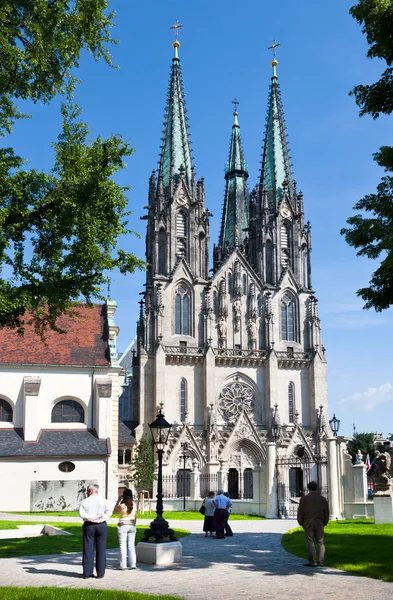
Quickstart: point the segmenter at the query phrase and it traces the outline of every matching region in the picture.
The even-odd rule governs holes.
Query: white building
[[[48,332],[44,344],[28,326],[22,338],[14,330],[0,329],[0,479],[2,486],[0,497],[0,510],[14,511],[75,509],[85,494],[87,483],[97,482],[105,494],[114,500],[117,496],[118,421],[118,399],[120,391],[119,366],[117,361],[116,340],[118,329],[114,323],[115,303],[109,299],[105,305],[79,306],[73,318],[66,316],[59,319],[59,325],[66,333]]]

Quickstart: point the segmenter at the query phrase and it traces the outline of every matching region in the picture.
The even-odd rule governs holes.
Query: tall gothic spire
[[[247,234],[245,231],[248,227],[248,188],[247,184],[248,174],[247,166],[244,157],[238,120],[238,113],[236,109],[237,101],[235,100],[234,122],[233,122],[228,162],[225,171],[226,187],[225,192],[219,246],[224,255],[227,248],[231,249],[236,245],[243,242]]]
[[[280,87],[278,81],[276,70],[278,63],[274,55],[271,65],[273,68],[273,75],[271,80],[265,136],[261,171],[260,176],[260,186],[262,190],[267,192],[268,200],[269,205],[280,204],[283,194],[284,189],[287,184],[290,199],[294,201],[294,187],[285,125],[282,106]],[[275,53],[275,47],[279,45],[274,43],[272,47]]]
[[[172,45],[174,49],[174,57],[172,61],[172,68],[167,97],[167,101],[162,142],[159,172],[159,178],[162,177],[163,185],[166,192],[168,190],[173,180],[176,184],[180,177],[179,172],[184,170],[183,175],[184,180],[190,191],[194,172],[188,128],[180,63],[178,52],[180,44],[177,38]]]

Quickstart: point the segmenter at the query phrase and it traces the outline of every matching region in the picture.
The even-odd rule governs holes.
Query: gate
[[[323,456],[309,456],[306,450],[303,446],[299,446],[291,457],[278,458],[276,463],[277,477],[278,517],[292,519],[296,519],[300,499],[307,491],[307,484],[311,481],[316,481],[318,485],[318,492],[327,498],[328,497],[327,478],[327,458]]]

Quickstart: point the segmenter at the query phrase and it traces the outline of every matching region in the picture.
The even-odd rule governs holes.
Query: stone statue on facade
[[[257,334],[257,327],[256,323],[253,319],[249,319],[248,322],[247,329],[248,327],[249,343],[249,347],[254,350],[256,348]]]
[[[220,347],[224,347],[227,337],[227,324],[225,319],[222,315],[218,323],[218,327],[219,343]]]
[[[392,490],[391,478],[389,471],[391,463],[391,456],[386,452],[382,452],[377,451],[374,459],[374,463],[377,467],[377,471],[375,483],[376,487],[376,494],[380,493],[381,495],[390,494]]]
[[[240,298],[236,298],[233,303],[233,309],[234,327],[235,331],[239,331],[240,328],[241,316],[242,303]]]

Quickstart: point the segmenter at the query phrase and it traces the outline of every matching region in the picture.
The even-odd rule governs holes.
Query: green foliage
[[[100,590],[96,589],[82,588],[75,589],[71,588],[47,587],[34,588],[32,587],[25,588],[5,587],[0,587],[0,593],[2,600],[182,600],[177,595],[176,597],[165,595],[151,595],[128,591]]]
[[[112,135],[108,138],[90,139],[88,126],[80,118],[81,109],[72,102],[72,91],[77,81],[70,70],[78,66],[81,50],[87,50],[97,60],[101,58],[111,65],[111,57],[105,45],[114,41],[110,35],[114,14],[107,14],[109,0],[33,0],[7,0],[0,5],[0,134],[10,133],[13,120],[21,117],[15,104],[15,99],[48,102],[59,92],[67,95],[62,107],[62,130],[54,146],[55,160],[50,174],[26,168],[27,160],[16,155],[12,147],[0,148],[0,326],[15,327],[22,334],[26,323],[33,324],[37,333],[43,337],[47,327],[57,330],[56,319],[61,313],[72,312],[73,303],[82,298],[89,303],[94,298],[102,299],[101,289],[107,280],[107,273],[117,268],[124,275],[144,266],[144,262],[116,246],[121,235],[134,233],[127,228],[127,188],[119,186],[114,180],[116,173],[125,166],[125,159],[134,152],[121,135]]]
[[[156,478],[154,473],[155,469],[154,458],[154,450],[152,442],[146,437],[142,437],[137,445],[134,458],[133,459],[130,468],[130,472],[128,477],[129,481],[132,480],[137,488],[144,489],[152,491],[153,482]]]
[[[118,43],[110,36],[113,25],[114,13],[107,14],[109,0],[75,0],[71,2],[67,0],[2,0],[0,8],[0,129],[10,131],[11,124],[17,117],[18,111],[14,104],[14,98],[35,101],[48,102],[57,94],[72,90],[77,81],[71,74],[72,69],[79,66],[79,58],[82,50],[86,50],[97,60],[102,58],[112,66],[111,56],[106,46],[109,43]]]
[[[391,550],[393,542],[393,525],[375,525],[372,520],[358,520],[336,521],[329,523],[325,530],[325,543],[326,549],[325,562],[327,566],[339,569],[363,576],[393,582],[393,564],[391,558]],[[307,558],[305,538],[302,528],[298,528],[285,533],[282,538],[282,546],[289,552],[297,556]]]
[[[357,293],[365,302],[365,309],[373,308],[377,311],[381,311],[389,307],[393,301],[393,176],[387,175],[382,180],[374,194],[369,194],[354,205],[354,210],[362,211],[346,220],[350,228],[340,229],[347,243],[358,250],[357,255],[375,259],[382,259],[380,265],[373,274],[368,287],[360,288]],[[358,85],[351,91],[360,109],[360,115],[370,114],[375,120],[381,113],[390,114],[393,110],[393,31],[393,4],[386,0],[359,0],[358,4],[352,7],[350,13],[360,24],[369,44],[368,57],[384,59],[388,67],[377,82],[371,85]],[[384,168],[386,172],[393,172],[393,147],[383,146],[373,156],[378,165]],[[365,216],[368,212],[372,216]]]
[[[360,451],[362,454],[364,460],[368,453],[371,460],[374,458],[376,449],[374,443],[375,437],[374,433],[356,432],[351,440],[348,444],[348,450],[351,455],[354,456]]]

